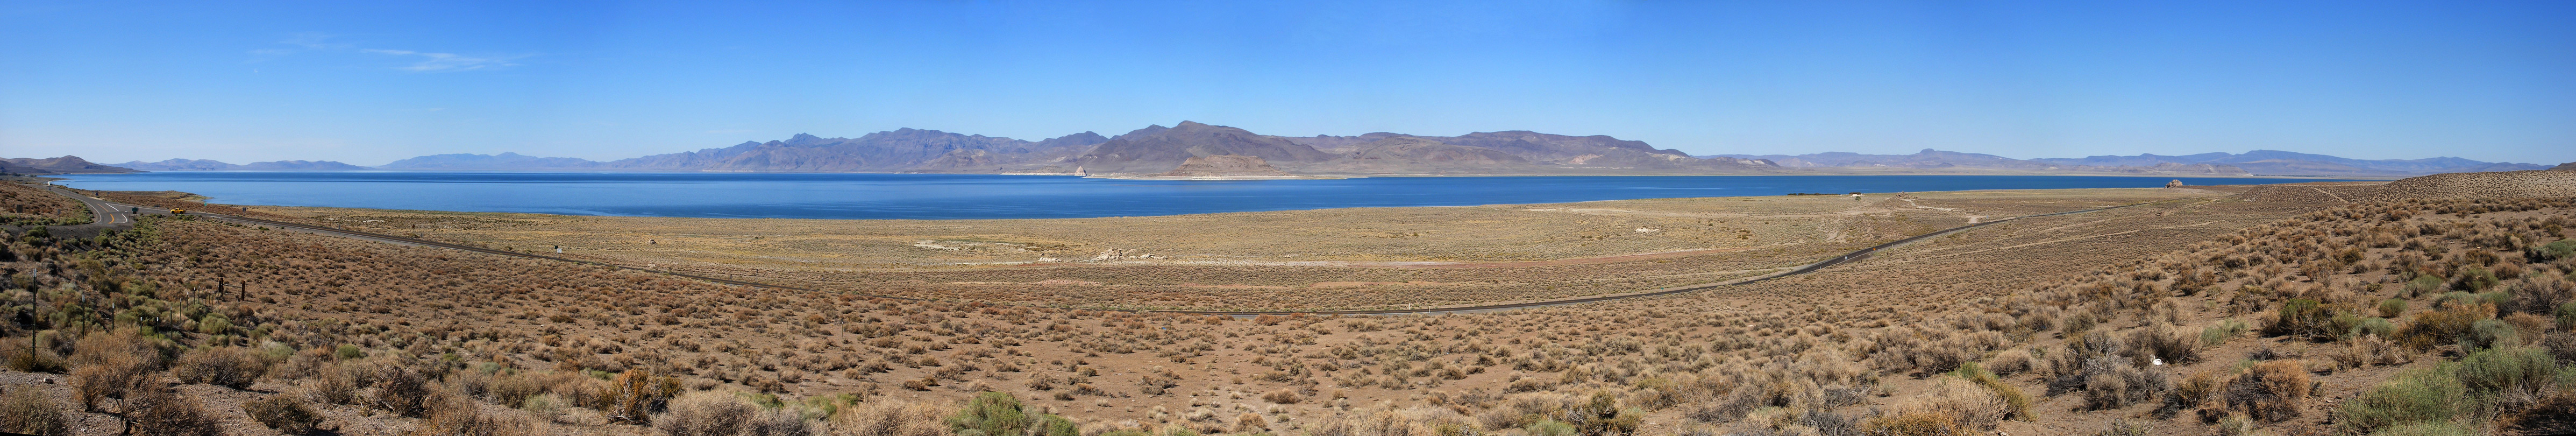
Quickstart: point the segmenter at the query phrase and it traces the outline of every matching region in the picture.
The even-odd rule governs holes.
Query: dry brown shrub
[[[943,420],[950,411],[930,404],[896,400],[865,402],[832,417],[831,434],[837,436],[950,436],[950,430]]]
[[[243,404],[243,410],[247,416],[269,428],[288,435],[304,435],[320,429],[324,419],[298,396],[290,394],[273,394]]]
[[[373,367],[373,373],[369,378],[376,389],[369,397],[370,405],[385,410],[407,417],[424,417],[428,411],[431,391],[424,376],[408,364],[389,362],[377,362]]]
[[[2223,403],[2229,408],[2265,422],[2277,422],[2297,417],[2299,413],[2299,402],[2306,398],[2312,385],[2303,361],[2295,360],[2273,360],[2259,363],[2226,383],[2222,394]]]
[[[64,406],[37,386],[20,386],[8,391],[4,397],[0,397],[0,431],[43,436],[70,435],[72,421]]]
[[[701,391],[682,395],[670,401],[666,412],[652,419],[654,428],[674,436],[732,436],[741,430],[753,417],[754,407],[733,394],[714,391]]]
[[[238,347],[204,347],[185,353],[173,363],[170,373],[184,383],[194,383],[211,384],[236,389],[245,389],[255,383],[258,376],[266,371],[264,362]]]
[[[100,411],[101,400],[112,399],[132,402],[136,396],[153,389],[161,389],[154,371],[159,354],[157,350],[131,332],[94,333],[82,338],[72,359],[75,368],[71,375],[71,384],[85,411]],[[133,410],[133,405],[125,405],[125,410]]]
[[[180,396],[164,388],[145,391],[128,400],[130,410],[122,416],[128,421],[127,433],[135,434],[183,436],[219,436],[223,434],[223,428],[220,421],[203,410],[194,399]]]
[[[1994,357],[1989,360],[1982,366],[2000,376],[2008,376],[2029,371],[2035,367],[2035,358],[2028,350],[2016,348],[2000,352]]]
[[[668,401],[682,392],[679,380],[671,377],[656,377],[650,370],[635,370],[622,373],[610,382],[612,387],[607,403],[611,406],[605,411],[613,422],[647,423],[650,414],[663,409]]]
[[[354,364],[329,364],[318,371],[318,376],[306,382],[307,392],[313,401],[327,404],[348,405],[358,404],[361,400],[359,394],[366,380],[366,367]]]

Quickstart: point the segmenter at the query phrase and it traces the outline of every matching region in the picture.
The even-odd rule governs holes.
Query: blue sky
[[[1504,130],[1610,135],[1698,153],[1904,152],[1935,148],[2020,158],[2277,149],[2365,158],[2465,157],[2484,161],[2576,162],[2576,25],[2576,2],[1541,2],[1199,2],[925,1],[734,4],[730,2],[0,2],[0,156],[77,155],[103,162],[199,157],[235,162],[310,158],[373,165],[425,153],[503,153],[609,159],[779,139],[798,133],[846,137],[907,126],[1032,140],[1089,130],[1112,135],[1151,124],[1193,120],[1278,135],[1353,134],[1382,131],[1435,135]]]

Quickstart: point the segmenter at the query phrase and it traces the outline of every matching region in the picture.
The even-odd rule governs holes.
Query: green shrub
[[[1041,415],[1039,422],[1039,429],[1038,436],[1081,436],[1079,428],[1075,423],[1066,418],[1051,414]]]
[[[2494,273],[2480,266],[2475,265],[2462,268],[2456,272],[2451,284],[2453,290],[2474,292],[2482,291],[2492,287],[2500,281]]]
[[[1553,420],[1543,420],[1525,427],[1524,431],[1533,436],[1574,436],[1575,428],[1569,424]]]
[[[343,360],[357,359],[366,357],[367,353],[359,347],[355,345],[342,344],[335,350],[334,357]]]
[[[2390,338],[2396,330],[2396,326],[2385,318],[2369,317],[2359,317],[2346,329],[2340,339],[2351,339],[2366,335],[2382,338]]]
[[[2249,330],[2249,326],[2243,321],[2230,319],[2221,321],[2203,329],[2200,338],[2205,345],[2213,346],[2222,345],[2230,338]]]
[[[1993,374],[1984,370],[1981,365],[1975,362],[1963,363],[1954,374],[1994,393],[2005,401],[2007,409],[2006,419],[2029,421],[2034,419],[2029,410],[2031,399],[2027,394],[2016,387],[2002,382]]]
[[[2571,301],[2557,306],[2554,312],[2558,328],[2563,330],[2566,329],[2576,328],[2576,301]]]
[[[2431,422],[2446,422],[2464,412],[2462,405],[2467,389],[2455,375],[2456,365],[2446,365],[2410,371],[2365,392],[2340,407],[2340,425],[2351,434],[2363,434],[2408,424]]]
[[[2479,432],[2470,427],[2451,422],[2422,422],[2388,428],[2370,435],[2375,436],[2448,436],[2478,434]]]
[[[2330,308],[2316,300],[2294,297],[2277,310],[2275,319],[2272,324],[2265,327],[2264,333],[2269,336],[2290,336],[2308,339],[2319,339],[2330,338],[2337,333],[2331,324],[2333,312]]]
[[[2512,345],[2518,342],[2518,333],[2512,325],[2501,320],[2495,319],[2482,319],[2472,323],[2469,332],[2460,338],[2461,350],[2472,350]]]
[[[2445,284],[2443,278],[2427,274],[2418,276],[2406,283],[2401,293],[2401,298],[2411,298],[2440,293]]]
[[[2378,304],[2377,309],[2378,315],[2383,318],[2393,318],[2402,314],[2409,306],[2409,301],[2402,299],[2393,298],[2384,300]]]
[[[1021,403],[1009,393],[997,392],[985,392],[976,396],[962,409],[948,419],[949,426],[960,436],[1021,436],[1028,426],[1028,417],[1022,410]]]
[[[2533,260],[2542,262],[2572,257],[2576,257],[2576,239],[2557,241],[2530,249],[2527,255]]]
[[[222,334],[230,332],[235,327],[226,317],[218,313],[208,313],[197,322],[197,329],[199,333],[211,335]]]
[[[2480,350],[2463,357],[2455,373],[2469,394],[2475,397],[2490,399],[2500,397],[2523,398],[2539,398],[2555,385],[2560,369],[2548,350],[2536,347],[2520,346]]]

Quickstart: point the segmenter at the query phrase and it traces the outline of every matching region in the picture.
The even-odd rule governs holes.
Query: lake
[[[157,172],[134,174],[67,175],[60,184],[85,190],[188,191],[230,204],[624,216],[864,219],[965,219],[1139,216],[1356,207],[1457,206],[1635,199],[1833,193],[2078,188],[2159,187],[2174,177],[1948,175],[1938,176],[1558,176],[1536,177],[1384,177],[1332,180],[1152,181],[1049,176],[902,174],[411,172]],[[2180,178],[2190,185],[2313,182],[2319,179]]]

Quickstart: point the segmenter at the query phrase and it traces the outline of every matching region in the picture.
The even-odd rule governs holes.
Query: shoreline
[[[336,209],[420,213],[513,215],[584,218],[756,220],[952,222],[967,221],[1066,220],[1169,217],[1359,209],[1410,209],[1467,208],[1662,200],[1763,199],[1789,197],[1808,198],[1794,195],[1739,195],[1727,196],[1631,198],[1521,203],[1497,203],[1462,205],[1352,206],[1303,209],[1249,210],[1151,215],[1122,215],[1079,217],[1060,217],[948,218],[932,219],[910,218],[815,218],[793,217],[717,217],[638,215],[583,215],[537,212],[439,210],[330,206],[269,205],[213,203],[214,198],[190,192],[171,190],[154,191],[90,190],[46,183],[67,189],[134,195],[183,194],[186,200],[210,206],[267,208]],[[1888,195],[1909,194],[2031,191],[2039,192],[2112,189],[2119,190],[2133,189],[2146,190],[2175,189],[2160,187],[2069,187],[2065,188],[2016,188],[1937,191],[1910,191],[1864,192],[1865,196],[1875,198]],[[2188,185],[2179,189],[2262,186],[2271,184],[2246,184],[2242,185]],[[1817,198],[1839,199],[1848,197],[1837,194]]]

